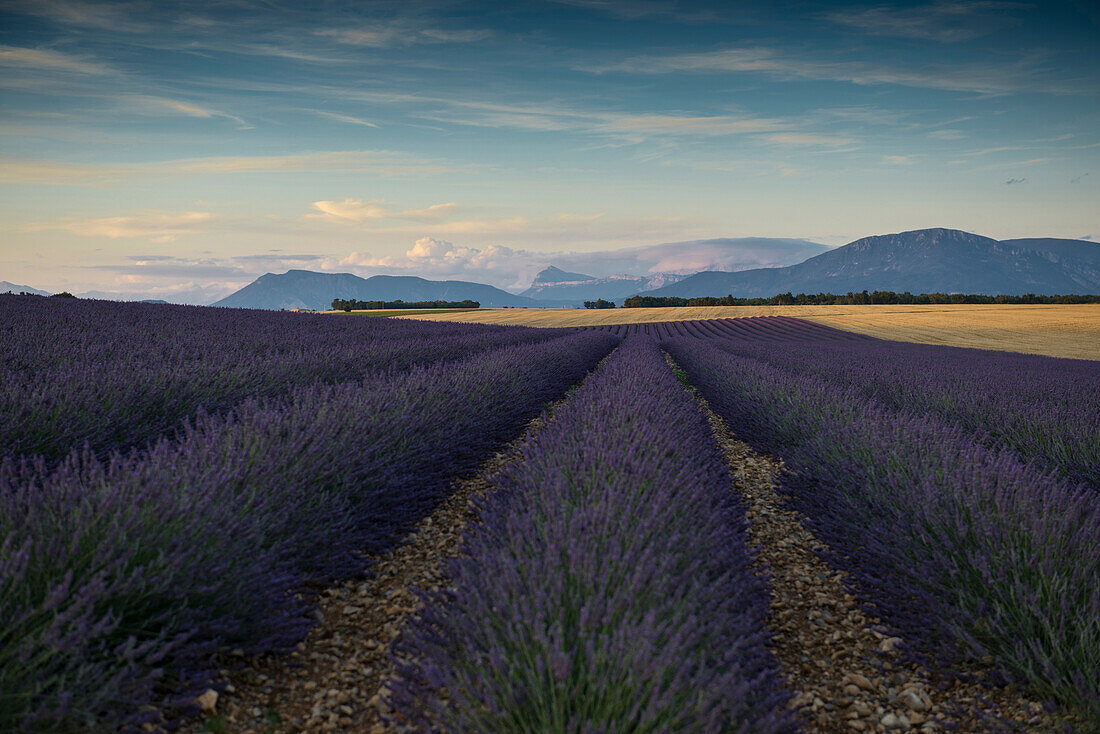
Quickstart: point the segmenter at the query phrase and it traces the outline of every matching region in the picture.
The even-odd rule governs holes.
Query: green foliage
[[[623,304],[624,308],[655,307],[716,306],[807,305],[871,305],[884,304],[907,305],[962,304],[1010,304],[1015,305],[1100,303],[1100,295],[1047,295],[1026,294],[1017,296],[1009,295],[1000,295],[928,293],[916,295],[908,292],[878,291],[869,292],[865,290],[840,295],[828,293],[809,294],[801,293],[796,295],[789,292],[766,298],[737,298],[730,295],[722,297],[663,297],[638,295],[627,298]]]
[[[602,299],[598,299],[595,301],[585,301],[583,305],[587,309],[613,309],[617,306],[612,302]]]

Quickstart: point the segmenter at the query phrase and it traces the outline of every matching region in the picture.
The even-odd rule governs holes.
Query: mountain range
[[[595,278],[622,277],[624,273],[639,279],[662,274],[675,274],[683,276],[710,270],[734,271],[792,265],[829,250],[828,246],[801,239],[748,237],[744,238],[725,238],[685,241],[589,252],[558,253],[549,258],[552,265],[577,275],[582,273]]]
[[[463,281],[432,281],[413,276],[378,275],[366,278],[347,273],[320,273],[303,270],[291,270],[283,274],[265,274],[247,286],[211,305],[215,306],[266,309],[329,309],[333,300],[337,298],[345,299],[391,301],[397,300],[412,301],[442,300],[451,301],[471,300],[478,301],[482,307],[491,308],[540,305],[534,301],[488,285]]]
[[[1100,243],[1078,240],[1045,238],[997,240],[957,230],[936,228],[863,238],[792,266],[729,272],[701,272],[672,284],[652,290],[644,295],[689,297],[708,296],[766,297],[789,291],[809,293],[872,290],[1018,295],[1026,293],[1045,294],[1100,294]]]
[[[0,293],[12,293],[16,294],[23,293],[30,293],[36,295],[48,296],[51,295],[49,292],[33,288],[29,286],[13,284],[7,281],[0,281]]]
[[[862,238],[834,250],[808,241],[759,238],[702,240],[584,254],[572,253],[537,274],[527,289],[517,295],[487,284],[457,280],[435,281],[413,276],[378,275],[366,278],[347,273],[323,273],[301,270],[266,275],[211,305],[267,309],[328,309],[335,298],[366,300],[476,300],[485,308],[578,306],[598,298],[619,302],[634,294],[688,297],[708,296],[769,297],[781,293],[842,293],[866,290],[992,294],[1100,294],[1100,243],[1083,240],[1040,238],[997,240],[958,230],[935,228]],[[0,291],[49,293],[29,287],[0,281]],[[770,266],[745,269],[746,263],[770,262]],[[577,264],[593,265],[586,273]]]

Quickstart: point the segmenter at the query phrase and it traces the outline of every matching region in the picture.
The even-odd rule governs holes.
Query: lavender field
[[[259,731],[718,732],[1097,730],[1100,717],[1100,362],[882,341],[793,318],[765,317],[570,329],[548,329],[0,296],[0,731]],[[769,541],[761,530],[780,519],[786,529]]]

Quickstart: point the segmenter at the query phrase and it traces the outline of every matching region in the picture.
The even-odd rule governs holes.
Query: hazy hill
[[[47,296],[51,295],[49,292],[37,289],[24,285],[18,285],[5,281],[0,281],[0,293],[6,293],[10,292],[14,294],[18,294],[24,292],[38,295]]]
[[[478,301],[483,307],[528,306],[536,305],[534,301],[488,285],[462,281],[431,281],[419,277],[379,275],[365,279],[349,273],[320,273],[302,270],[291,270],[284,274],[266,274],[234,293],[212,304],[216,306],[263,309],[306,308],[318,310],[330,308],[333,299],[426,301],[431,300],[459,301],[468,299]]]
[[[1078,240],[1050,239],[1026,239],[999,241],[966,232],[937,228],[864,238],[791,266],[732,272],[700,272],[674,284],[646,292],[645,295],[691,297],[732,295],[740,297],[761,297],[789,291],[810,293],[873,290],[999,294],[1047,294],[1100,293],[1100,244]]]
[[[749,237],[745,238],[722,238],[676,242],[583,253],[576,252],[554,256],[554,264],[573,275],[584,273],[596,278],[627,274],[637,277],[650,277],[657,274],[687,275],[706,270],[736,271],[756,268],[775,267],[796,264],[830,249],[824,245],[800,239]]]
[[[551,265],[538,273],[532,283],[532,287],[541,286],[551,284],[566,283],[596,280],[595,276],[569,272],[564,271],[556,267]]]
[[[592,276],[566,272],[552,266],[538,273],[531,286],[520,295],[545,303],[555,305],[580,305],[584,302],[600,299],[611,300],[619,300],[642,291],[646,291],[680,280],[683,276],[671,274],[661,274],[645,277],[618,275],[599,278]]]

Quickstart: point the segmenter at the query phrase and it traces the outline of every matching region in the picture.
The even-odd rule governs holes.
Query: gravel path
[[[370,560],[373,568],[367,580],[345,582],[324,590],[318,600],[318,623],[290,655],[264,657],[243,661],[243,668],[221,670],[226,686],[221,696],[208,690],[204,714],[183,730],[195,734],[205,731],[228,734],[296,734],[300,732],[360,732],[375,734],[399,730],[384,723],[379,713],[385,713],[386,683],[394,671],[389,651],[421,603],[411,589],[433,589],[446,583],[445,560],[457,556],[463,530],[476,517],[470,508],[472,500],[490,490],[488,480],[516,455],[519,446],[552,412],[557,402],[529,423],[523,435],[483,465],[477,476],[455,482],[453,493],[398,546],[385,555]]]
[[[477,478],[456,482],[456,491],[399,546],[375,561],[375,568],[368,580],[344,583],[325,590],[319,600],[317,624],[291,655],[266,657],[247,661],[243,670],[223,671],[228,685],[211,711],[186,730],[199,733],[209,718],[221,717],[226,733],[264,734],[304,732],[387,732],[378,715],[379,690],[392,672],[389,647],[400,635],[407,619],[421,604],[410,588],[430,589],[445,582],[443,572],[445,558],[456,556],[461,534],[472,516],[468,505],[475,496],[488,490],[485,479],[504,462],[505,454],[498,454]]]
[[[826,548],[803,524],[798,513],[788,509],[778,492],[776,478],[782,470],[782,463],[758,453],[732,435],[724,423],[696,393],[730,468],[734,489],[742,499],[750,523],[749,536],[760,573],[768,576],[772,598],[769,626],[774,636],[774,648],[794,696],[790,705],[798,710],[806,732],[935,732],[949,730],[965,732],[995,732],[1004,731],[1051,732],[1057,730],[1056,721],[1039,704],[1010,689],[995,689],[957,682],[938,685],[928,671],[904,660],[899,652],[905,641],[889,635],[876,619],[867,616],[845,586],[845,574],[824,563],[816,552]]]

